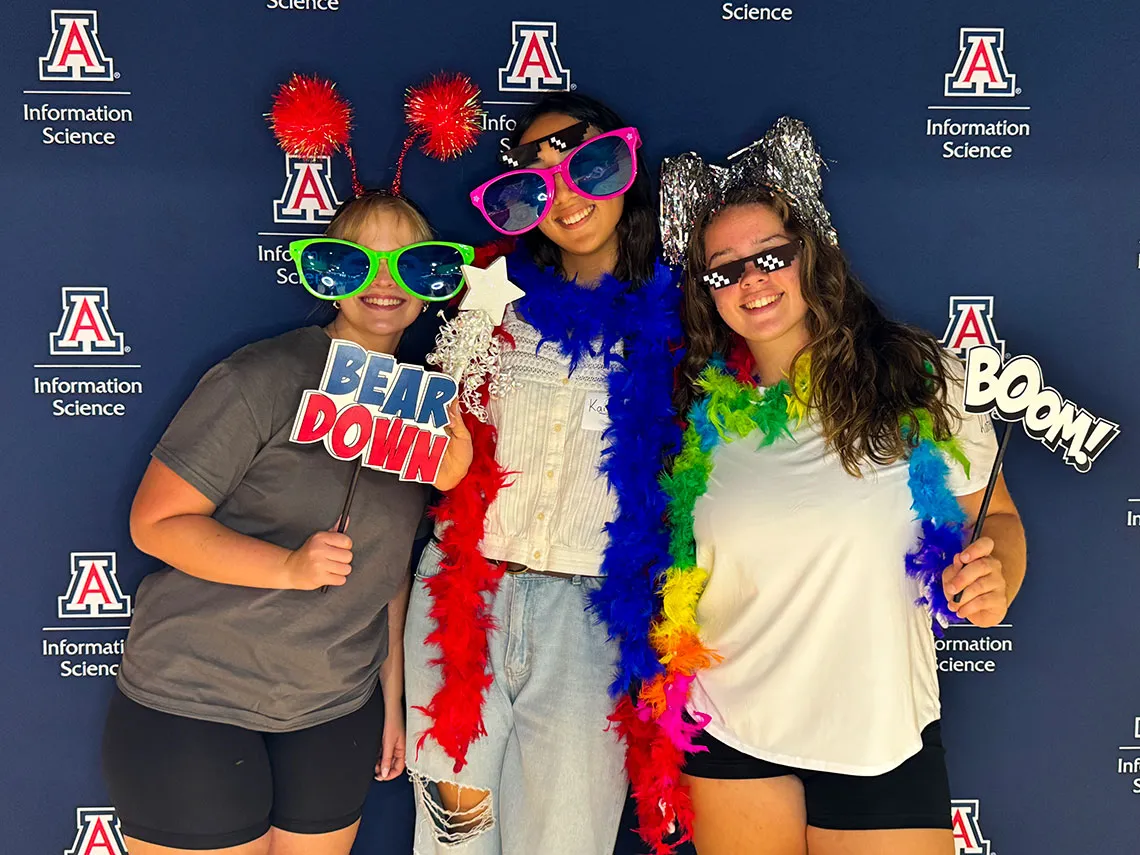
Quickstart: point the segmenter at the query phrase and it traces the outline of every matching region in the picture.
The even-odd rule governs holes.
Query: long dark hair
[[[804,241],[800,261],[801,291],[808,310],[806,320],[809,342],[794,358],[792,372],[810,352],[810,400],[805,402],[820,420],[823,436],[849,473],[858,477],[862,462],[884,465],[906,456],[917,432],[902,430],[900,421],[919,408],[930,412],[935,434],[940,439],[948,438],[957,413],[948,402],[944,352],[936,339],[927,332],[887,319],[855,276],[839,248],[823,241],[800,218],[784,197],[763,187],[747,187],[730,194],[725,206],[756,204],[767,206],[780,217],[788,234]],[[696,381],[713,353],[728,354],[735,336],[719,315],[709,289],[699,282],[705,267],[704,232],[719,211],[707,214],[694,230],[687,252],[681,316],[687,342],[674,401],[683,414],[701,394]]]
[[[617,263],[612,274],[619,280],[640,285],[652,278],[656,247],[657,228],[655,199],[650,181],[639,151],[637,157],[637,174],[633,184],[624,195],[624,209],[617,226],[619,246]],[[603,133],[629,126],[620,116],[604,104],[587,96],[569,92],[556,92],[548,94],[527,109],[518,121],[509,141],[510,147],[515,147],[532,124],[541,116],[552,113],[565,114],[579,121],[586,121]],[[542,267],[562,268],[562,250],[538,229],[534,228],[524,236],[525,243],[536,263]]]

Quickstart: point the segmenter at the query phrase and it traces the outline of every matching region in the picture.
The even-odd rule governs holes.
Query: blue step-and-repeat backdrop
[[[128,507],[154,442],[205,368],[243,344],[308,321],[313,307],[291,270],[286,243],[321,231],[332,207],[351,192],[345,160],[305,162],[284,157],[262,119],[275,87],[294,70],[330,76],[357,109],[355,148],[366,185],[387,184],[404,134],[402,90],[441,69],[467,72],[483,90],[486,132],[473,154],[446,165],[412,154],[404,182],[444,236],[475,243],[492,237],[465,195],[493,171],[493,155],[521,109],[544,90],[571,89],[600,96],[640,128],[649,163],[690,148],[717,159],[756,138],[781,113],[806,119],[831,165],[825,192],[843,243],[857,270],[894,315],[936,331],[956,350],[984,343],[1038,358],[1048,384],[1089,412],[1120,425],[1121,434],[1086,475],[1017,429],[1006,473],[1024,516],[1030,547],[1028,581],[1005,626],[951,629],[939,644],[958,853],[976,855],[1140,852],[1140,662],[1137,657],[1140,419],[1135,383],[1140,347],[1140,106],[1140,11],[1124,0],[1069,4],[1022,0],[940,3],[791,0],[779,8],[718,0],[578,0],[574,3],[341,0],[106,0],[60,10],[45,0],[24,0],[0,11],[0,190],[8,306],[2,341],[4,541],[9,551],[1,607],[5,699],[0,714],[0,808],[5,852],[119,855],[124,851],[99,773],[99,736],[139,581],[156,563],[133,548],[128,533]],[[356,853],[410,853],[411,789],[405,780],[373,785]],[[634,836],[623,829],[618,852],[638,852]]]

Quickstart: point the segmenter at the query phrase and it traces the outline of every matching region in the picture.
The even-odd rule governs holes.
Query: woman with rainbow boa
[[[983,537],[967,546],[997,447],[987,417],[961,414],[963,367],[925,332],[888,320],[850,272],[820,195],[820,158],[806,126],[786,117],[724,166],[705,164],[695,153],[669,159],[662,169],[662,227],[667,258],[686,263],[681,314],[687,349],[680,367],[676,403],[686,422],[681,449],[663,483],[669,498],[672,564],[662,583],[663,605],[650,636],[665,670],[641,686],[637,708],[650,740],[684,754],[683,778],[694,813],[694,840],[700,855],[951,855],[954,850],[933,634],[958,621],[985,627],[1000,623],[1025,577],[1025,534],[1003,478],[998,481]],[[667,817],[670,801],[654,789],[654,778],[633,778],[643,826]]]

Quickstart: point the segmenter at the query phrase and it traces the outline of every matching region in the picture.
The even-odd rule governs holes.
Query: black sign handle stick
[[[1008,421],[1003,423],[1003,428],[997,453],[983,497],[978,516],[970,541],[971,545],[981,536],[984,523],[1000,471],[1001,467],[1010,439],[1013,422]],[[960,603],[963,591],[959,591],[953,598],[954,603]]]
[[[346,494],[336,529],[337,533],[344,533],[348,526],[349,516],[362,468],[362,456],[357,458],[353,473]],[[329,586],[325,585],[320,588],[321,593],[327,593]]]

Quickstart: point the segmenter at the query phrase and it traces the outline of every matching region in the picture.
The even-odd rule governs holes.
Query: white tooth
[[[568,218],[563,218],[562,222],[566,225],[572,225],[582,220],[591,213],[595,206],[589,206],[588,208],[584,209],[579,213]]]
[[[743,305],[747,309],[762,308],[777,301],[781,295],[771,295],[755,299]]]

